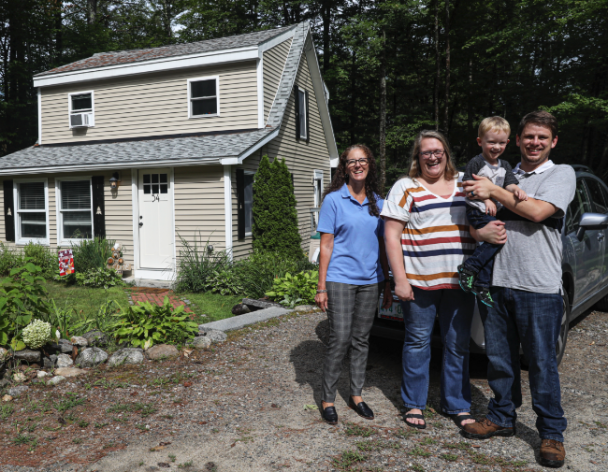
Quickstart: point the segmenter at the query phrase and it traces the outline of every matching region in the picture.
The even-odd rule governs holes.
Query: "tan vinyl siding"
[[[56,182],[62,178],[73,178],[77,177],[88,178],[95,176],[104,175],[104,183],[105,221],[107,239],[114,240],[122,245],[123,255],[126,267],[134,262],[133,253],[133,229],[131,187],[131,173],[128,169],[120,173],[121,184],[117,192],[113,195],[109,180],[112,175],[111,171],[88,173],[64,173],[51,175],[45,174],[40,176],[41,179],[48,179],[48,202],[50,247],[54,249],[58,246],[57,234]],[[6,242],[5,222],[4,218],[0,218],[0,238],[5,245],[20,248],[24,246]],[[0,191],[0,207],[4,209],[4,193]],[[63,248],[70,248],[69,244],[64,244]],[[36,177],[27,176],[34,180]],[[20,179],[16,176],[15,181]]]
[[[208,241],[216,251],[225,250],[225,226],[223,166],[198,166],[196,167],[179,167],[174,169],[175,218],[177,254],[178,260],[183,249],[180,236],[186,240],[192,245],[196,242],[200,251]]]
[[[256,170],[261,156],[266,154],[271,158],[285,158],[288,168],[294,175],[295,192],[297,203],[298,219],[303,249],[308,252],[311,230],[309,209],[314,206],[314,198],[313,177],[315,169],[323,171],[324,186],[328,185],[330,181],[330,167],[329,154],[313,87],[305,53],[302,57],[295,84],[309,92],[309,120],[310,142],[295,139],[295,105],[293,92],[289,100],[279,136],[253,155],[245,159],[242,167],[247,170]],[[233,249],[234,257],[238,259],[244,257],[252,251],[252,241],[250,236],[243,241],[238,241],[238,232],[236,181],[235,171],[233,167],[233,183],[232,187],[233,209]]]
[[[268,115],[275,97],[292,41],[291,37],[289,40],[285,41],[274,47],[264,52],[263,59],[264,94],[264,121],[266,122]]]
[[[147,74],[128,78],[103,80],[80,85],[41,88],[42,118],[42,144],[79,142],[136,137],[157,136],[214,131],[258,128],[257,76],[255,60],[233,64],[204,67],[178,72]],[[188,118],[188,92],[187,79],[219,75],[220,116],[214,117]],[[94,91],[94,112],[95,126],[90,128],[69,129],[69,118],[68,93]]]

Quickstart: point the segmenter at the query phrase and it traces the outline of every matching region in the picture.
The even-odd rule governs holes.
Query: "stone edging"
[[[211,330],[209,329],[224,331],[238,330],[246,326],[261,322],[287,314],[293,311],[293,310],[281,307],[271,307],[252,312],[250,313],[221,320],[207,323],[199,325],[199,330]]]

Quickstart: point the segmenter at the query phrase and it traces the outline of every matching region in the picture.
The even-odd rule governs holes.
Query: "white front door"
[[[173,211],[172,207],[170,169],[144,169],[139,171],[138,199],[139,215],[139,248],[140,253],[139,264],[141,269],[168,269],[173,267]]]

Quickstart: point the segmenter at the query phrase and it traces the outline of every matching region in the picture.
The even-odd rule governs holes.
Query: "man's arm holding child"
[[[528,200],[528,197],[525,191],[522,190],[518,185],[514,184],[510,184],[510,185],[505,186],[505,188],[516,196],[520,201],[524,201]]]

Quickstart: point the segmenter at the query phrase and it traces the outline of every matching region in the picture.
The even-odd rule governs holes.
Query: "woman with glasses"
[[[374,419],[374,413],[361,398],[365,375],[369,344],[369,337],[380,292],[384,292],[384,305],[387,309],[392,303],[388,274],[388,268],[383,239],[383,223],[380,218],[383,202],[376,180],[376,163],[368,146],[358,144],[349,147],[341,154],[338,167],[329,188],[325,191],[317,230],[321,233],[318,288],[315,300],[320,309],[327,312],[330,329],[328,348],[324,364],[322,384],[322,418],[330,424],[337,424],[338,416],[334,403],[343,360],[350,346],[350,396],[347,404],[360,416],[370,420]]]
[[[395,284],[395,295],[401,300],[405,329],[405,336],[402,359],[402,382],[401,393],[406,409],[405,422],[413,428],[424,429],[426,425],[422,411],[427,405],[432,330],[437,316],[444,348],[441,375],[441,409],[452,418],[460,428],[474,421],[470,415],[471,395],[469,379],[469,353],[470,331],[475,297],[460,290],[457,267],[474,251],[476,242],[470,234],[466,214],[465,195],[462,190],[462,174],[458,173],[451,160],[447,140],[441,133],[434,131],[421,131],[416,139],[413,148],[409,174],[395,183],[388,195],[381,214],[385,221],[385,242]]]

